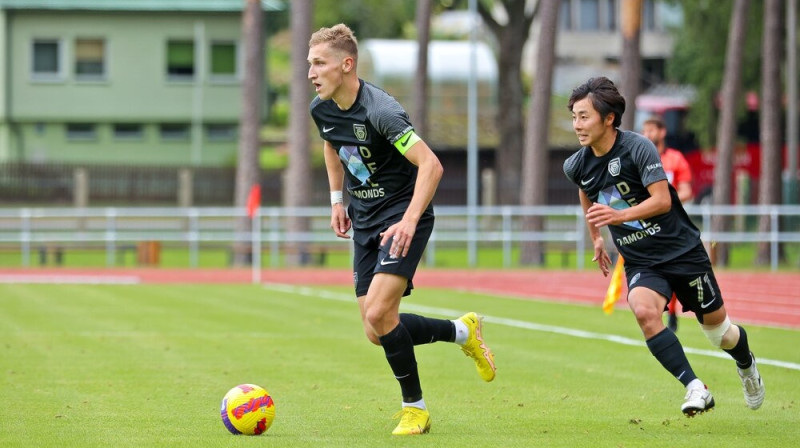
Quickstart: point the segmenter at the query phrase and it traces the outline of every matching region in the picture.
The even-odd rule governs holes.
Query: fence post
[[[116,225],[115,219],[116,215],[116,210],[113,208],[106,208],[106,230],[105,234],[106,246],[106,263],[108,267],[113,267],[115,259],[116,233],[115,231]]]
[[[779,258],[778,254],[779,248],[779,234],[778,230],[779,222],[779,213],[776,206],[772,206],[770,209],[771,230],[770,235],[771,261],[771,269],[774,273],[778,268]]]
[[[22,263],[24,267],[30,267],[30,254],[31,232],[31,211],[27,208],[20,209],[21,229],[21,241]]]
[[[503,266],[507,268],[510,267],[512,260],[511,251],[512,253],[512,223],[512,212],[510,206],[504,206],[501,213],[502,215],[503,250]]]
[[[252,239],[251,237],[252,245],[251,249],[252,257],[251,262],[252,272],[251,281],[253,284],[257,284],[261,283],[261,252],[262,248],[261,233],[261,222],[260,207],[256,207],[252,217],[252,223],[251,227],[252,231]]]
[[[188,210],[189,218],[189,227],[188,231],[190,267],[195,268],[197,267],[199,262],[198,245],[199,234],[198,227],[198,210],[194,207]]]

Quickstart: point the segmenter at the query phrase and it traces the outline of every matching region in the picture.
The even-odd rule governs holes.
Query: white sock
[[[426,410],[426,407],[424,399],[419,399],[421,400],[413,402],[407,403],[409,402],[403,402],[402,405],[404,407],[413,407],[421,409]]]
[[[694,389],[704,389],[705,385],[700,379],[696,378],[697,379],[692,380],[686,387],[687,390]]]
[[[469,330],[465,323],[460,320],[460,319],[452,320],[455,327],[455,340],[454,342],[460,345],[464,345],[467,341],[469,334]]]

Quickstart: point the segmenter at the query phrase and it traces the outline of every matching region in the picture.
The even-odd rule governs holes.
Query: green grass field
[[[684,389],[660,367],[640,341],[640,334],[629,312],[619,311],[608,317],[596,307],[524,300],[431,289],[418,290],[404,301],[403,310],[438,317],[455,317],[471,309],[486,315],[484,333],[497,358],[498,376],[493,383],[482,383],[471,362],[455,345],[442,343],[418,347],[417,354],[425,396],[433,421],[432,433],[421,437],[392,437],[390,433],[396,422],[390,419],[400,406],[399,390],[380,348],[366,342],[350,288],[265,287],[253,285],[0,285],[0,362],[1,370],[0,447],[380,447],[407,446],[464,447],[621,447],[732,446],[765,447],[794,446],[800,438],[800,331],[748,326],[749,337],[767,387],[767,399],[760,411],[747,410],[732,360],[716,356],[696,325],[684,318],[678,331],[697,373],[710,385],[718,405],[714,411],[690,420],[679,413]],[[230,436],[219,419],[219,402],[232,386],[249,382],[266,387],[275,399],[277,416],[269,432],[260,437]]]

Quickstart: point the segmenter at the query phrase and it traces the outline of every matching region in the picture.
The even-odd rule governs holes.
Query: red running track
[[[601,305],[609,282],[598,270],[573,271],[505,270],[432,270],[420,269],[415,278],[415,286],[450,288],[467,291],[560,301]],[[721,286],[726,306],[734,321],[800,329],[800,273],[762,273],[717,271],[716,275]],[[110,269],[32,268],[28,269],[0,269],[0,283],[48,282],[57,283],[121,283],[251,283],[252,270],[248,269],[180,269],[140,268]],[[352,274],[346,270],[320,269],[292,269],[262,270],[261,282],[305,285],[351,285]],[[622,299],[617,306],[626,307]]]

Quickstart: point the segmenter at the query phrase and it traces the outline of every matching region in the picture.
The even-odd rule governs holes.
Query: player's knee
[[[369,329],[365,329],[365,334],[370,342],[375,345],[376,345],[380,346],[381,344],[379,337],[372,331]]]
[[[654,305],[649,303],[630,301],[630,306],[632,311],[640,326],[651,322],[660,321],[661,317],[661,309]]]
[[[375,329],[380,327],[383,321],[384,317],[384,312],[376,307],[371,307],[366,310],[364,316],[365,323],[365,327],[369,329]]]
[[[713,346],[717,348],[729,349],[734,346],[738,340],[738,328],[732,325],[728,317],[726,317],[722,323],[712,326],[702,324],[702,330]]]

